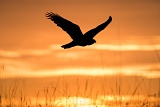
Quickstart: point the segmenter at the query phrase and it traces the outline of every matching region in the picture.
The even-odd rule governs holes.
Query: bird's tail
[[[77,44],[73,41],[69,43],[61,46],[61,47],[65,49],[73,47],[77,45]]]

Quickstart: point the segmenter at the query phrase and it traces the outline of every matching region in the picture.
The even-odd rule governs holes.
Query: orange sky
[[[92,0],[94,1],[88,0],[39,0],[0,0],[0,11],[1,15],[0,20],[0,65],[2,69],[4,64],[4,70],[0,70],[4,78],[14,77],[17,75],[21,75],[21,77],[43,77],[65,75],[75,75],[80,74],[85,75],[104,76],[102,75],[113,76],[120,74],[127,76],[140,76],[150,78],[160,78],[160,63],[158,58],[160,47],[160,8],[160,0]],[[71,39],[68,34],[45,17],[45,12],[52,12],[57,13],[63,17],[79,25],[83,33],[93,28],[107,20],[109,16],[112,16],[113,20],[109,26],[95,37],[97,43],[91,46],[85,47],[76,47],[66,50],[62,49],[60,46],[71,41]]]

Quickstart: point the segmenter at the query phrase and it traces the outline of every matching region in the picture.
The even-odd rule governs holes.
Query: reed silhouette
[[[71,40],[71,42],[61,46],[61,47],[65,49],[70,48],[76,46],[84,46],[91,45],[97,42],[96,41],[95,39],[93,39],[94,37],[95,36],[101,31],[106,28],[111,21],[112,21],[112,17],[110,15],[108,19],[108,20],[94,28],[90,30],[84,34],[81,31],[80,27],[76,24],[75,24],[72,22],[64,18],[57,14],[50,12],[48,12],[47,14],[46,12],[46,16],[49,20],[50,19],[56,24],[69,34],[70,36],[73,40],[72,42]]]

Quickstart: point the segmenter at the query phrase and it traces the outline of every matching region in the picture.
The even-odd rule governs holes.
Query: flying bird
[[[108,20],[94,28],[90,30],[84,34],[82,32],[80,28],[77,24],[75,24],[72,22],[64,18],[57,14],[51,12],[47,12],[49,13],[46,13],[46,17],[51,20],[65,31],[68,33],[73,40],[72,42],[71,40],[71,42],[61,46],[62,48],[66,49],[76,46],[84,46],[82,47],[89,45],[91,45],[97,42],[95,41],[97,40],[93,39],[95,36],[96,35],[101,31],[105,29],[112,20],[112,18],[113,17],[109,16]]]

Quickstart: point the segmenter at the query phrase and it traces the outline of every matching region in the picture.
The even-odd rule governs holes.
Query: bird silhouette
[[[72,42],[71,40],[71,42],[61,46],[62,48],[66,49],[76,46],[84,46],[91,45],[97,42],[96,41],[95,39],[93,39],[95,35],[96,35],[101,31],[106,28],[111,21],[112,21],[112,17],[110,15],[108,19],[108,20],[94,28],[90,30],[84,34],[82,32],[80,28],[77,24],[75,24],[72,22],[64,18],[57,14],[50,12],[49,12],[45,14],[47,15],[45,16],[49,19],[50,19],[56,24],[69,34],[70,36],[73,40]]]

